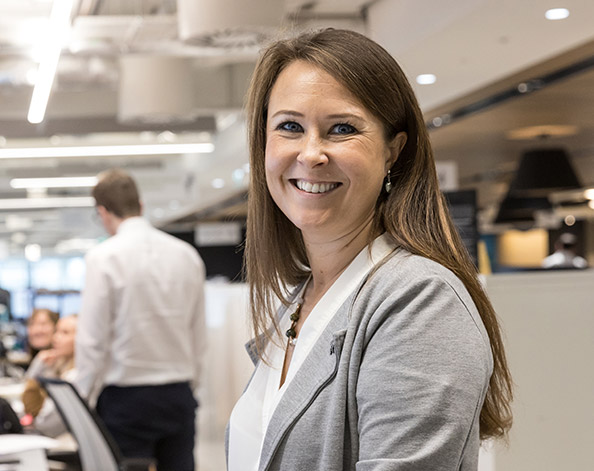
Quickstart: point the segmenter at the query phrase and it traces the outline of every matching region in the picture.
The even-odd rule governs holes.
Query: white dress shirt
[[[202,354],[205,346],[204,286],[205,272],[204,265],[195,249],[185,242],[154,228],[140,216],[124,219],[116,234],[91,250],[86,257],[86,278],[78,324],[75,355],[78,374],[76,384],[80,392],[93,405],[103,386],[155,385],[188,381],[196,388],[199,379]]]
[[[257,471],[259,464],[261,451],[268,424],[281,398],[310,351],[334,315],[371,269],[395,248],[383,234],[372,243],[371,254],[367,246],[360,252],[323,296],[313,309],[302,326],[283,385],[279,389],[285,350],[270,342],[267,347],[269,365],[259,362],[251,382],[235,406],[230,417],[229,436],[228,471]],[[295,310],[302,293],[296,299],[294,305],[289,307],[280,321],[281,332],[285,331],[291,324],[289,317]]]

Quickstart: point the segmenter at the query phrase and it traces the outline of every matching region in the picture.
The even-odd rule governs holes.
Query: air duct
[[[178,0],[177,6],[178,16],[179,36],[182,41],[203,46],[222,47],[228,48],[258,46],[272,32],[280,26],[284,11],[284,2],[277,0],[205,0],[201,1],[191,0]]]
[[[122,122],[140,121],[145,122],[177,122],[192,119],[195,106],[195,97],[194,74],[191,59],[182,57],[143,55],[123,55],[120,60],[120,70],[118,120]]]

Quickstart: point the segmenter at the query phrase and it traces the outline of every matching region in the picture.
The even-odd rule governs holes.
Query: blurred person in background
[[[92,192],[102,224],[111,237],[89,251],[86,257],[86,278],[83,292],[76,346],[77,387],[93,406],[96,397],[96,409],[126,458],[156,458],[158,470],[194,471],[195,422],[197,403],[193,393],[198,387],[201,363],[205,342],[204,288],[205,267],[196,249],[187,243],[152,227],[141,215],[142,209],[136,184],[130,175],[119,169],[111,169],[99,175],[99,180]]]
[[[58,378],[72,383],[76,376],[74,365],[75,338],[77,327],[77,315],[71,315],[59,319],[52,340],[51,348],[41,351],[33,361],[27,373],[28,379],[22,397],[25,413],[33,416],[33,428],[40,433],[52,437],[56,437],[66,431],[66,427],[54,405],[36,379],[37,377]]]
[[[27,342],[32,361],[40,351],[51,348],[53,335],[59,318],[59,314],[51,310],[43,308],[35,308],[27,321]]]
[[[581,269],[589,267],[587,261],[576,253],[578,239],[576,235],[571,233],[566,232],[559,236],[554,245],[554,253],[546,257],[542,263],[542,267],[548,269]]]

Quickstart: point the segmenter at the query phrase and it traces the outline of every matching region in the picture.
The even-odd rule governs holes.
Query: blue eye
[[[347,123],[338,123],[340,124],[336,124],[332,129],[332,133],[333,132],[337,134],[345,135],[352,134],[356,132],[356,129],[351,125]]]
[[[302,131],[302,127],[298,123],[289,121],[287,122],[281,123],[277,128],[277,129],[290,132],[300,132]]]

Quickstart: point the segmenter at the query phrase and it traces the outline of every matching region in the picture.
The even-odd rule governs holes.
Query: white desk
[[[46,454],[46,450],[56,448],[59,442],[50,438],[36,435],[11,434],[0,435],[0,470],[4,469],[12,471],[40,471],[49,470]]]

